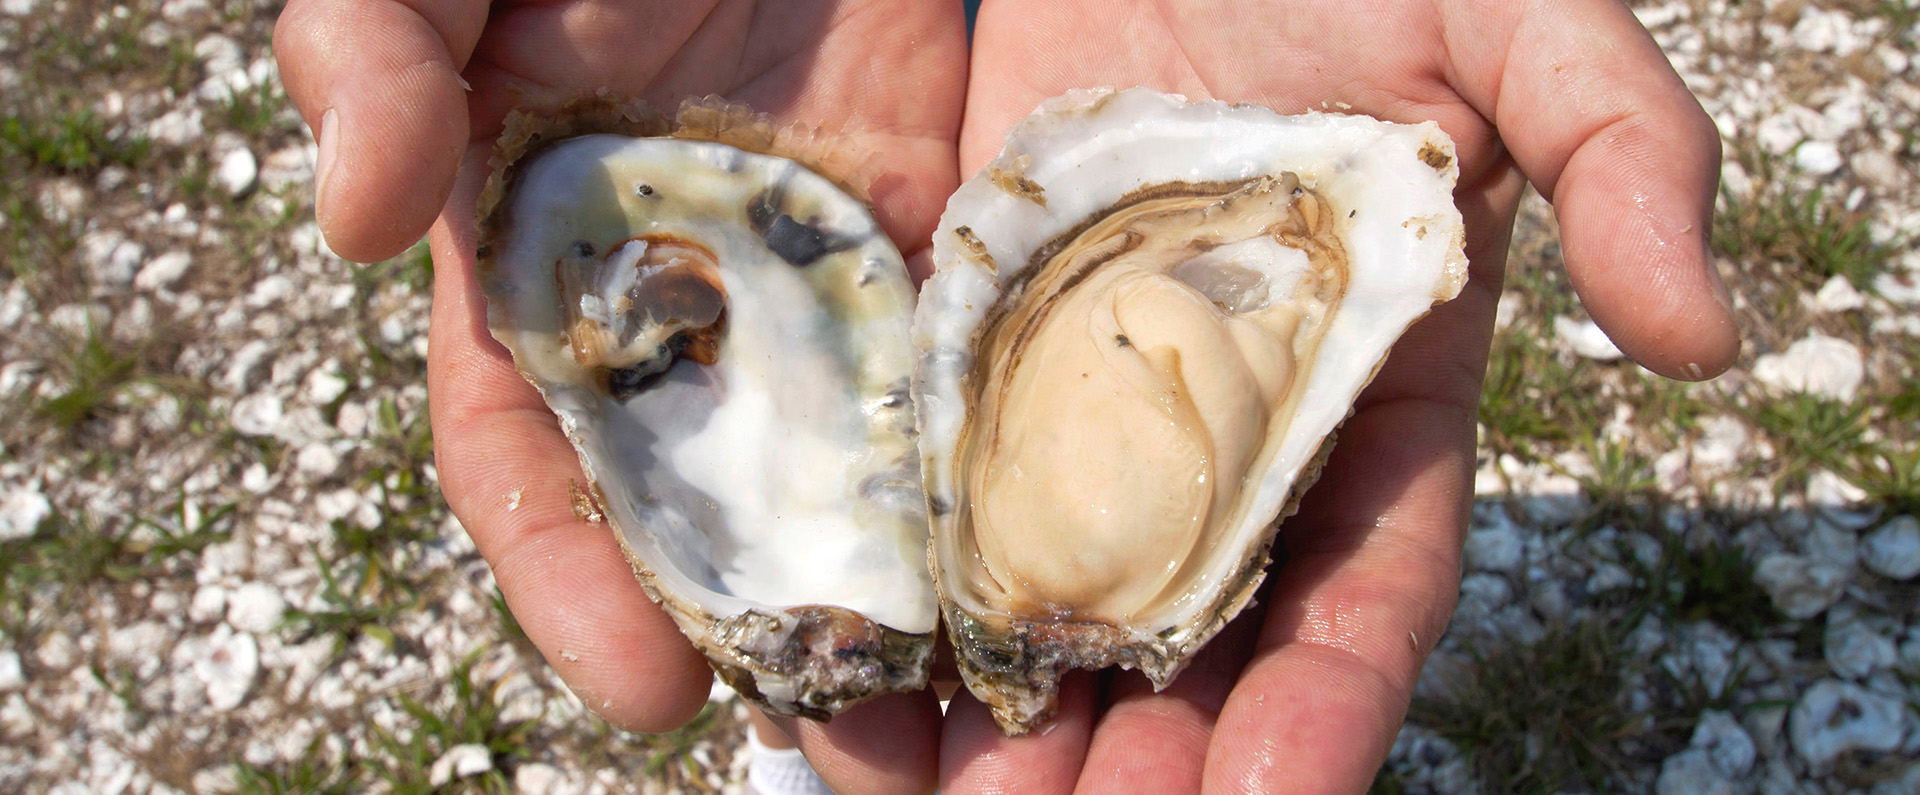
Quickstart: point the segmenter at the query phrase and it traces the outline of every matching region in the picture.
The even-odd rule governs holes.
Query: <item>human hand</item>
[[[612,534],[573,516],[568,485],[586,480],[553,415],[487,331],[484,298],[474,277],[475,203],[494,139],[509,108],[547,106],[594,92],[645,99],[671,114],[682,98],[718,94],[780,117],[844,131],[875,156],[880,176],[870,190],[881,224],[912,262],[919,261],[946,197],[958,184],[955,147],[965,80],[965,28],[958,3],[872,0],[709,0],[705,2],[488,2],[484,0],[292,0],[274,34],[283,81],[320,141],[316,213],[329,246],[349,259],[372,260],[396,254],[430,229],[435,278],[428,376],[439,479],[450,506],[469,532],[528,636],[583,702],[617,726],[659,732],[685,724],[704,704],[712,672],[665,614],[645,597]],[[811,725],[801,732],[815,766],[835,784],[891,792],[931,789],[937,731],[896,732],[893,725],[936,726],[940,713],[930,692],[876,699],[829,726]],[[885,739],[886,755],[863,754]]]
[[[1570,275],[1589,311],[1624,351],[1657,373],[1696,380],[1728,368],[1739,346],[1725,295],[1707,260],[1707,242],[1720,148],[1713,126],[1625,5],[1597,0],[1550,5],[1406,0],[1332,4],[1311,2],[1021,0],[986,4],[978,18],[960,156],[962,174],[971,174],[998,153],[1004,132],[1043,99],[1076,87],[1143,85],[1200,99],[1256,102],[1286,112],[1345,108],[1397,121],[1437,120],[1457,142],[1462,172],[1455,198],[1465,217],[1472,278],[1459,298],[1438,308],[1404,337],[1345,425],[1322,479],[1280,534],[1286,562],[1271,573],[1263,609],[1242,614],[1167,691],[1156,695],[1136,673],[1070,678],[1050,731],[1004,739],[981,704],[961,692],[946,715],[940,753],[942,791],[1109,792],[1266,791],[1350,793],[1365,791],[1395,738],[1423,660],[1444,630],[1458,591],[1460,551],[1472,489],[1476,409],[1513,217],[1525,179],[1555,203]]]

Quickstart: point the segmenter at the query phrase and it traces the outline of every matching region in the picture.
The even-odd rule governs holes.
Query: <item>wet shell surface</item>
[[[1009,734],[1025,731],[1053,714],[1059,678],[1073,668],[1136,667],[1161,688],[1250,600],[1264,573],[1277,526],[1317,474],[1338,427],[1401,333],[1434,305],[1454,297],[1467,277],[1462,220],[1450,196],[1458,174],[1451,141],[1435,124],[1402,125],[1337,114],[1282,116],[1262,107],[1205,102],[1134,89],[1077,91],[1048,102],[1011,132],[1001,155],[953,196],[933,238],[936,272],[922,288],[913,334],[922,357],[915,384],[937,588],[963,680]]]
[[[513,117],[497,151],[495,177],[482,198],[481,280],[489,301],[489,328],[553,410],[580,457],[595,502],[623,545],[642,584],[736,691],[773,712],[823,719],[865,697],[924,687],[937,614],[925,553],[926,526],[908,382],[916,359],[908,335],[914,292],[899,255],[858,193],[858,157],[806,128],[780,127],[737,106],[708,100],[688,103],[672,122],[642,106],[593,102],[554,115]]]

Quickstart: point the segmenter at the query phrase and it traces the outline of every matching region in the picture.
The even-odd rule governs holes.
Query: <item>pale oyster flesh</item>
[[[914,295],[899,255],[862,201],[797,161],[687,136],[629,114],[649,137],[583,135],[549,143],[524,130],[498,175],[497,207],[482,207],[487,219],[481,270],[492,331],[558,416],[643,583],[736,690],[775,712],[821,718],[865,697],[924,686],[937,614],[925,558],[925,519],[908,386],[914,357],[907,331]],[[568,127],[567,133],[626,126],[602,123]]]
[[[916,381],[924,472],[933,516],[935,577],[963,676],[1008,732],[1023,731],[1051,714],[1058,677],[1074,667],[1137,666],[1161,687],[1249,600],[1263,573],[1276,524],[1316,475],[1331,436],[1402,330],[1464,283],[1463,228],[1450,196],[1457,174],[1451,143],[1436,125],[1405,126],[1327,113],[1285,118],[1263,108],[1202,103],[1137,89],[1079,92],[1051,101],[1013,131],[1000,158],[956,193],[934,237],[936,272],[923,289],[914,331],[924,359]]]

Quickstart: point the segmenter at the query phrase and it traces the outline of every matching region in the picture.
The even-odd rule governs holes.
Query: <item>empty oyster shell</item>
[[[673,123],[640,105],[589,103],[548,118],[515,115],[499,145],[494,178],[482,198],[481,280],[489,300],[489,328],[556,414],[642,583],[736,691],[774,712],[824,719],[845,706],[880,693],[924,687],[937,613],[925,557],[926,524],[908,387],[915,356],[908,337],[914,293],[899,255],[852,187],[860,158],[807,128],[777,127],[739,107],[709,100],[685,104]]]
[[[913,332],[923,358],[915,382],[937,587],[963,679],[1009,733],[1024,731],[1053,713],[1058,679],[1070,668],[1136,667],[1163,688],[1198,649],[1248,603],[1262,578],[1277,525],[1319,473],[1334,432],[1403,330],[1465,283],[1464,228],[1450,196],[1458,174],[1451,142],[1435,123],[1410,126],[1330,113],[1285,117],[1261,107],[1204,102],[1137,89],[1078,91],[1048,102],[1009,134],[1003,154],[953,196],[933,238],[936,272],[923,287]]]

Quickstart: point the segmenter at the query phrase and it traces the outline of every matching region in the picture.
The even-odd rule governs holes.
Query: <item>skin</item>
[[[1392,743],[1422,662],[1444,629],[1454,603],[1472,483],[1476,408],[1515,207],[1527,180],[1555,203],[1571,279],[1589,311],[1625,353],[1659,374],[1696,380],[1723,372],[1739,350],[1728,299],[1705,253],[1720,149],[1713,126],[1626,7],[1606,0],[1281,2],[1061,0],[990,1],[980,13],[970,64],[959,3],[874,0],[676,3],[292,0],[274,37],[287,90],[321,140],[316,215],[333,250],[358,261],[393,256],[429,229],[436,270],[429,381],[441,484],[531,638],[581,699],[618,726],[662,732],[690,720],[704,701],[710,670],[636,584],[611,535],[572,516],[567,481],[584,479],[551,414],[485,330],[484,301],[473,278],[474,198],[485,177],[485,153],[509,106],[551,103],[598,88],[672,108],[681,98],[717,93],[778,116],[850,131],[883,170],[872,196],[884,226],[923,277],[928,239],[946,195],[997,153],[1004,131],[1042,100],[1072,87],[1144,85],[1201,99],[1257,102],[1287,112],[1346,107],[1394,121],[1437,120],[1457,141],[1471,278],[1461,297],[1437,309],[1402,340],[1344,428],[1325,476],[1281,534],[1287,558],[1256,607],[1235,621],[1167,691],[1156,694],[1134,673],[1074,674],[1050,730],[1002,738],[984,708],[962,689],[943,721],[932,692],[881,697],[826,723],[781,721],[829,783],[842,792],[1125,792],[1363,792]],[[510,513],[501,494],[525,495]]]

